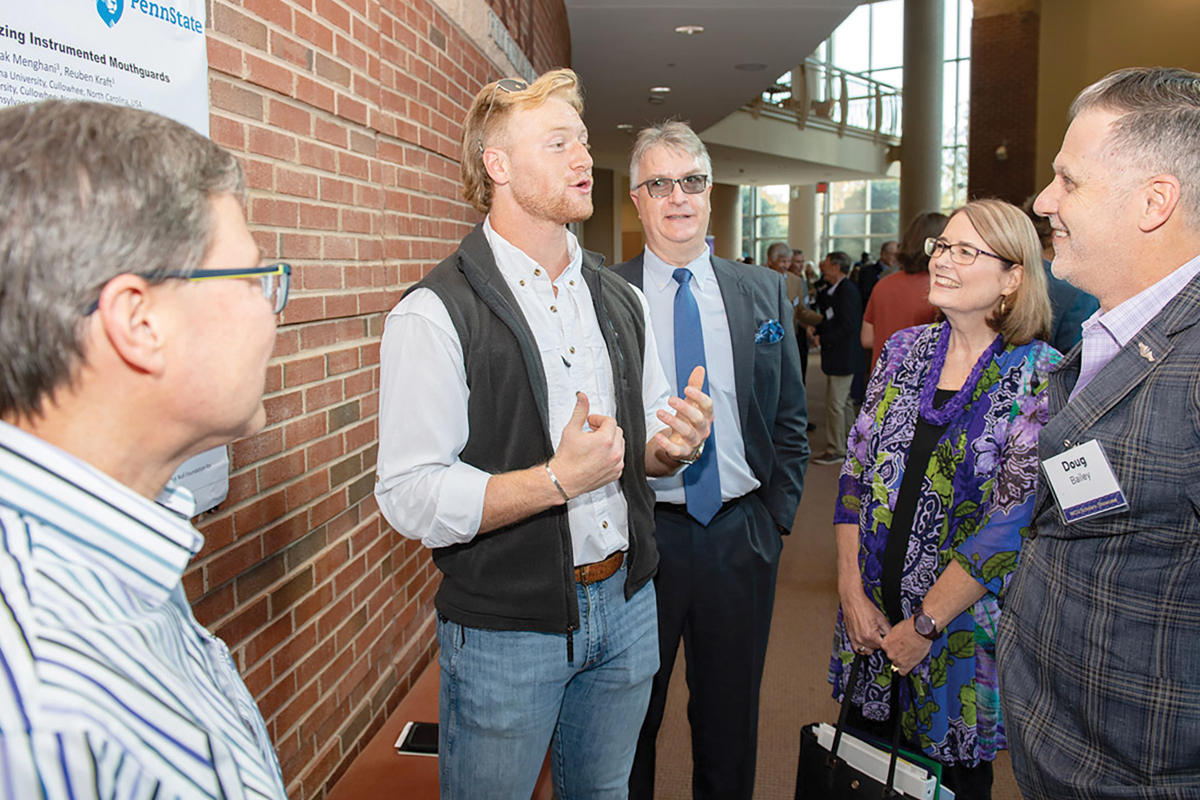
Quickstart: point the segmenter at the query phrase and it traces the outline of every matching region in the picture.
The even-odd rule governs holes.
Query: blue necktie
[[[690,374],[696,366],[704,366],[706,370],[702,391],[709,395],[709,386],[700,313],[690,286],[692,274],[687,268],[680,268],[673,271],[673,277],[679,284],[674,300],[674,337],[676,376],[679,397],[683,398]],[[715,427],[698,461],[683,470],[687,512],[700,524],[707,525],[720,509],[722,499],[716,454]]]

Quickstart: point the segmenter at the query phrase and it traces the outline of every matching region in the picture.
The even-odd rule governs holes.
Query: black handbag
[[[827,751],[819,742],[813,724],[803,725],[795,795],[796,800],[881,800],[906,796],[893,788],[899,752],[900,725],[896,724],[890,748],[890,762],[886,781],[882,783],[859,770],[837,755],[845,729],[852,695],[856,687],[864,658],[856,655],[851,671],[831,748]],[[891,701],[893,721],[899,722],[900,698],[894,682]]]

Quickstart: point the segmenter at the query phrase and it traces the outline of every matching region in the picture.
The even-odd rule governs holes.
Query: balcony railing
[[[851,133],[872,136],[877,141],[894,143],[900,138],[902,94],[900,89],[859,74],[846,71],[809,58],[767,89],[756,99],[741,109],[757,117],[765,113],[771,117],[792,120],[801,130],[809,125],[834,130],[841,136]]]

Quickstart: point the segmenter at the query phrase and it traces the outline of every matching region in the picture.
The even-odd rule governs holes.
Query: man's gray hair
[[[1189,228],[1200,228],[1200,75],[1182,68],[1125,68],[1114,72],[1083,90],[1074,100],[1069,111],[1069,121],[1088,110],[1102,110],[1122,116],[1112,124],[1107,143],[1111,149],[1123,154],[1130,165],[1143,173],[1140,177],[1166,173],[1176,176],[1182,186],[1180,204]]]
[[[657,146],[663,146],[698,160],[705,175],[712,177],[712,166],[711,159],[704,144],[687,123],[675,120],[671,120],[658,125],[645,128],[639,132],[632,152],[630,165],[631,187],[639,186],[639,162],[649,150]]]
[[[792,251],[790,246],[782,242],[774,242],[767,248],[767,258],[769,259],[786,252],[786,257],[791,259]]]
[[[242,200],[245,190],[243,171],[234,156],[182,124],[148,112],[100,103],[49,100],[0,110],[0,415],[7,419],[40,415],[43,402],[71,381],[85,356],[82,335],[87,312],[106,283],[122,273],[190,272],[198,267],[209,249],[213,226],[212,199],[230,192]]]

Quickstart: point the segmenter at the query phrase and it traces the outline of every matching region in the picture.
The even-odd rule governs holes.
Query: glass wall
[[[877,259],[882,243],[900,236],[898,179],[831,182],[826,193],[818,196],[819,256],[832,250],[846,251],[856,262],[864,251]],[[944,85],[942,184],[942,211],[949,211],[966,201],[970,40],[974,0],[945,0]],[[903,0],[883,0],[858,7],[813,54],[818,61],[902,89]],[[765,248],[773,241],[786,241],[788,187],[743,187],[743,251],[758,263],[765,263]]]

